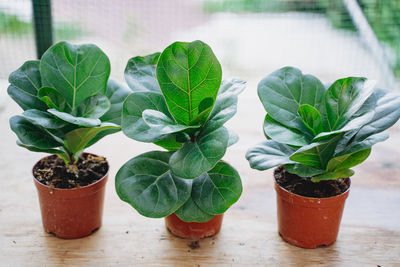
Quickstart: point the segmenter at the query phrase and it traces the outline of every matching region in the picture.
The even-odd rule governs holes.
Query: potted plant
[[[292,67],[284,67],[265,77],[258,85],[258,95],[267,112],[263,128],[267,140],[248,151],[246,157],[253,169],[264,170],[278,166],[274,172],[278,211],[278,226],[280,235],[288,242],[297,246],[308,248],[331,244],[336,240],[345,200],[349,194],[350,178],[354,173],[351,168],[361,163],[369,156],[372,145],[386,139],[389,135],[381,132],[394,124],[400,118],[400,95],[374,88],[374,83],[364,78],[352,77],[337,80],[327,88],[313,75],[303,75],[300,70]]]
[[[100,227],[101,222],[105,185],[107,180],[109,166],[107,160],[102,157],[82,151],[105,136],[120,130],[120,116],[123,101],[131,91],[108,79],[110,72],[110,63],[108,58],[97,46],[89,44],[75,45],[65,42],[60,42],[49,48],[39,60],[28,61],[10,75],[8,93],[24,111],[21,115],[13,116],[10,120],[10,126],[18,138],[17,144],[31,151],[54,154],[43,158],[33,166],[34,182],[38,191],[44,230],[61,238],[76,238],[88,235]]]
[[[174,234],[181,237],[198,239],[217,234],[221,226],[223,213],[240,198],[242,190],[241,180],[237,171],[227,163],[221,160],[227,148],[238,140],[236,135],[222,125],[236,113],[237,96],[245,87],[245,81],[234,79],[221,81],[222,73],[220,64],[208,45],[200,41],[188,42],[176,42],[167,47],[161,54],[157,53],[142,57],[135,57],[129,60],[125,72],[126,81],[134,92],[127,97],[123,105],[121,129],[125,135],[137,141],[153,143],[166,149],[168,151],[152,151],[136,156],[122,166],[116,176],[116,190],[121,200],[129,203],[142,215],[153,218],[165,218],[167,228]]]

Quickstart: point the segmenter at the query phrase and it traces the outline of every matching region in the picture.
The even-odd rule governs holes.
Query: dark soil
[[[200,246],[199,240],[193,240],[195,241],[190,241],[192,242],[188,243],[188,247],[192,249],[196,249],[201,247]]]
[[[75,165],[71,165],[67,168],[63,160],[55,155],[44,158],[34,167],[33,174],[36,179],[43,184],[49,186],[52,188],[59,188],[66,189],[77,188],[91,184],[102,178],[108,172],[108,165],[106,159],[103,157],[96,156],[91,154],[83,153]]]
[[[274,170],[274,175],[275,179],[279,185],[288,191],[303,196],[308,197],[323,198],[335,196],[340,194],[344,192],[349,188],[350,184],[350,178],[340,178],[336,180],[331,180],[321,181],[316,183],[312,182],[310,178],[304,178],[288,172],[286,170],[282,165]]]

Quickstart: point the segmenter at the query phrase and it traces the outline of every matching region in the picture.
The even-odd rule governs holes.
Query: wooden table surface
[[[15,104],[9,103],[5,110],[0,111],[0,122],[2,133],[0,148],[0,266],[207,266],[363,266],[400,266],[400,124],[390,129],[391,139],[375,146],[369,159],[360,166],[355,168],[350,194],[345,207],[340,232],[336,243],[328,247],[313,249],[302,249],[285,243],[277,233],[275,194],[272,181],[272,171],[259,172],[251,169],[243,156],[249,147],[262,140],[261,123],[265,114],[260,104],[254,105],[256,95],[254,90],[241,96],[238,115],[227,125],[241,136],[241,141],[227,151],[225,159],[237,168],[242,177],[244,188],[241,199],[226,212],[220,234],[214,237],[200,240],[198,248],[193,249],[189,247],[191,241],[172,236],[165,228],[163,219],[152,219],[143,217],[127,204],[119,200],[114,189],[114,176],[119,167],[133,156],[155,148],[152,144],[139,143],[127,138],[120,133],[107,137],[88,150],[103,155],[109,159],[111,167],[110,178],[107,187],[103,221],[103,226],[91,236],[75,240],[62,240],[45,233],[42,228],[37,196],[30,172],[34,163],[44,155],[27,151],[15,145],[16,136],[8,128],[8,117],[21,112]]]

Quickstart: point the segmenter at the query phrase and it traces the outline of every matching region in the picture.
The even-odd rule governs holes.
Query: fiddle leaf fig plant
[[[156,144],[168,151],[154,151],[142,154],[132,159],[122,166],[116,176],[116,190],[120,198],[130,204],[142,215],[155,218],[164,217],[174,213],[184,221],[204,222],[210,220],[214,215],[223,213],[240,198],[242,187],[240,177],[236,170],[226,162],[221,161],[229,145],[234,144],[238,139],[236,135],[223,126],[236,112],[238,96],[245,88],[245,82],[238,79],[222,80],[222,72],[220,64],[210,47],[201,41],[188,42],[176,42],[167,47],[162,53],[157,53],[142,57],[135,57],[129,60],[125,70],[125,78],[133,93],[128,96],[123,104],[121,125],[123,133],[134,140]]]
[[[9,82],[8,93],[24,111],[21,115],[13,116],[10,120],[11,129],[15,132],[18,137],[17,144],[32,151],[56,154],[64,160],[66,165],[75,164],[83,150],[96,142],[106,135],[117,132],[121,129],[120,125],[122,104],[131,91],[114,81],[109,79],[110,71],[110,63],[108,57],[96,46],[91,44],[75,45],[65,42],[59,42],[48,49],[40,60],[27,61],[18,69],[9,75]]]
[[[258,86],[258,95],[267,112],[263,128],[267,140],[248,151],[246,157],[253,169],[264,170],[283,164],[288,172],[303,177],[311,178],[312,182],[348,177],[355,173],[351,168],[363,162],[370,154],[372,145],[388,138],[387,134],[382,132],[393,125],[400,118],[400,94],[375,88],[373,82],[361,77],[350,77],[337,80],[327,88],[315,77],[311,75],[303,75],[301,71],[292,67],[285,67],[274,72],[261,80]]]

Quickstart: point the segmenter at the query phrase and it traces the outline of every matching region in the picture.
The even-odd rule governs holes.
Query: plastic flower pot
[[[191,239],[199,239],[213,236],[219,233],[222,223],[223,218],[223,214],[216,215],[210,220],[206,222],[201,223],[197,222],[187,222],[183,221],[174,213],[173,213],[165,218],[166,228],[173,234],[179,237]]]
[[[338,233],[345,201],[348,196],[350,187],[340,195],[324,198],[318,198],[306,197],[295,194],[288,191],[275,182],[275,189],[277,193],[277,206],[278,228],[279,233],[284,240],[293,245],[305,248],[314,248],[325,245],[326,246],[330,245],[336,241]]]
[[[33,179],[38,192],[44,230],[60,238],[69,239],[84,237],[89,235],[100,228],[102,221],[103,205],[104,201],[105,187],[108,177],[108,171],[101,179],[89,185],[78,188],[70,189],[66,189],[52,188],[39,182],[34,176]],[[34,169],[40,161],[35,164]]]

